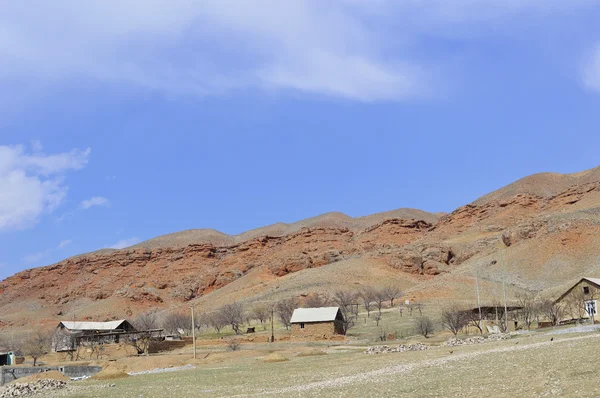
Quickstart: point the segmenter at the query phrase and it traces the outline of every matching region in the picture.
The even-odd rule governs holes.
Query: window
[[[596,300],[590,300],[585,302],[585,309],[587,313],[589,316],[596,315],[597,315],[597,309]]]
[[[588,286],[584,286],[583,289],[584,294],[587,294],[585,295],[589,294],[589,288]]]
[[[300,328],[303,329],[305,328],[305,324],[304,323],[300,323]]]

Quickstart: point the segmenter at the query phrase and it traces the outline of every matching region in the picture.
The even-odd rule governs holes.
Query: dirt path
[[[552,344],[561,344],[567,342],[587,339],[600,338],[600,335],[593,335],[581,336],[562,339],[554,342],[548,341],[520,345],[514,344],[510,346],[502,347],[462,354],[453,355],[446,358],[441,358],[413,363],[400,365],[388,366],[376,370],[353,375],[340,377],[329,380],[300,385],[274,389],[266,389],[252,395],[256,396],[269,394],[276,395],[315,390],[322,390],[332,388],[337,388],[346,385],[363,382],[375,383],[382,381],[383,377],[387,377],[401,373],[403,374],[427,367],[443,365],[448,363],[467,360],[483,355],[488,355],[492,353],[502,353],[516,351],[524,351],[536,349]],[[241,396],[249,396],[247,395],[238,395]]]

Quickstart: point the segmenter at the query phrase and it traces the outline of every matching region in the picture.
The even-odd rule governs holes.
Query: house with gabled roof
[[[344,335],[344,318],[339,307],[319,307],[317,308],[298,308],[294,310],[291,320],[292,335],[300,337],[329,338],[335,335]]]
[[[598,318],[598,301],[600,298],[600,278],[583,277],[556,300],[555,303],[559,304],[563,313],[562,320],[571,320],[592,319],[596,322]]]

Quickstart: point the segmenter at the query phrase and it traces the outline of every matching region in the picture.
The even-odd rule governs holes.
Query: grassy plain
[[[301,347],[292,343],[246,347],[241,351],[229,353],[219,361],[198,359],[186,361],[195,365],[196,369],[169,373],[134,376],[112,381],[87,381],[76,383],[67,391],[56,392],[53,396],[72,397],[93,397],[116,396],[126,397],[271,396],[338,396],[451,397],[512,397],[519,396],[536,397],[589,397],[600,396],[600,386],[596,376],[600,371],[600,364],[595,358],[596,348],[600,342],[600,333],[554,335],[554,341],[546,334],[536,333],[502,341],[456,347],[439,346],[426,351],[365,355],[361,346],[320,346],[329,355],[313,356],[298,356]],[[265,364],[261,358],[275,350],[289,361]],[[114,387],[108,387],[106,383],[114,383]]]

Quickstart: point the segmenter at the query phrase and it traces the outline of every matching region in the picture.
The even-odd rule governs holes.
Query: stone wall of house
[[[319,322],[315,323],[304,323],[304,328],[301,328],[301,324],[292,324],[292,337],[301,337],[324,338],[329,338],[334,335],[335,335],[334,322]]]

